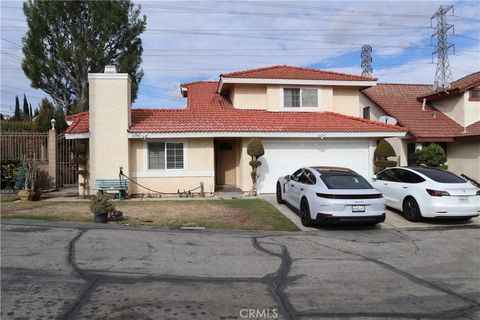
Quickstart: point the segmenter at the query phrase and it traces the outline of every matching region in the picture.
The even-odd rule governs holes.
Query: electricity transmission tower
[[[360,74],[363,76],[370,76],[373,72],[372,65],[371,67],[372,59],[371,55],[372,49],[373,48],[369,45],[364,45],[362,46],[361,57],[362,61],[361,62],[362,73]]]
[[[432,62],[433,60],[433,55],[437,54],[437,61],[435,77],[433,87],[434,90],[440,89],[441,90],[445,90],[449,88],[452,78],[448,55],[449,49],[453,47],[453,52],[455,48],[453,44],[449,44],[447,34],[451,28],[454,33],[453,25],[447,23],[447,14],[450,10],[454,15],[454,9],[453,5],[445,6],[441,5],[431,18],[431,26],[433,26],[432,20],[436,18],[436,28],[432,36],[432,40],[436,35],[437,39],[436,47],[432,54]]]

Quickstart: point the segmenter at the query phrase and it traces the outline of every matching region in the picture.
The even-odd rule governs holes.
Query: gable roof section
[[[435,100],[440,99],[444,97],[450,96],[462,93],[469,89],[470,89],[480,84],[480,71],[470,74],[451,83],[450,88],[446,90],[434,91],[430,91],[423,95],[418,97],[419,100],[423,100],[424,98],[428,100]]]
[[[306,80],[322,80],[345,81],[376,81],[377,78],[368,77],[342,73],[337,72],[325,71],[309,68],[298,67],[285,65],[276,65],[274,66],[251,69],[243,71],[222,74],[221,77],[226,78],[237,78],[260,79],[271,79]]]
[[[89,113],[87,112],[83,112],[81,113],[74,114],[72,115],[68,115],[65,117],[67,121],[72,121],[72,122],[68,127],[66,130],[66,133],[71,134],[83,133],[87,133],[89,130]]]
[[[368,98],[382,109],[387,114],[397,119],[401,126],[408,128],[409,132],[419,141],[453,141],[453,138],[465,128],[432,106],[427,103],[425,106],[425,111],[422,110],[422,103],[416,99],[430,91],[431,85],[411,84],[379,84],[376,86],[361,90]]]
[[[480,136],[480,121],[478,121],[470,125],[465,128],[464,132],[463,132],[457,135],[459,136],[465,137],[476,136]]]
[[[400,135],[404,135],[406,129],[399,127],[331,112],[312,113],[296,112],[274,112],[259,110],[251,110],[235,109],[227,99],[216,92],[216,82],[198,82],[187,84],[189,92],[186,109],[132,109],[132,124],[129,130],[131,134],[154,133],[245,133],[255,132],[264,133],[369,133]],[[68,133],[77,133],[88,132],[88,115],[83,115],[78,118],[81,125],[76,121],[67,129]]]

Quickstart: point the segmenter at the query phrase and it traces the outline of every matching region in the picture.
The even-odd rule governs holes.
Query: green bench
[[[97,190],[102,194],[109,191],[118,191],[118,198],[122,200],[126,198],[126,196],[128,188],[128,181],[123,179],[122,180],[116,179],[98,179],[96,180],[95,189]]]

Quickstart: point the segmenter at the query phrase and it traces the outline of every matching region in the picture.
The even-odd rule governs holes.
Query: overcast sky
[[[432,38],[431,18],[440,5],[454,4],[454,16],[449,16],[447,22],[454,25],[455,34],[449,33],[449,42],[455,44],[455,56],[452,51],[449,57],[453,78],[457,79],[480,69],[480,1],[455,1],[446,3],[435,1],[331,1],[133,1],[141,5],[143,14],[147,15],[147,30],[142,36],[144,50],[142,67],[145,74],[134,107],[184,107],[186,102],[179,93],[179,83],[200,80],[216,80],[221,73],[272,65],[283,64],[360,74],[360,52],[362,44],[370,44],[373,48],[373,76],[378,77],[380,82],[413,83],[433,83],[436,58],[432,59]],[[27,29],[21,1],[1,1],[1,113],[11,115],[15,95],[26,96],[35,108],[45,93],[30,87],[30,83],[20,68],[22,55],[21,48],[22,39]]]

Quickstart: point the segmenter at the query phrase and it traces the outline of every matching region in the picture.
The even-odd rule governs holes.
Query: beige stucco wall
[[[95,194],[95,181],[98,179],[113,179],[118,178],[119,171],[119,167],[123,167],[125,173],[130,174],[129,159],[129,145],[127,131],[129,127],[130,111],[130,94],[131,88],[130,79],[127,74],[89,74],[89,128],[90,132],[89,149],[90,185],[91,194]]]
[[[464,174],[480,182],[480,142],[454,142],[447,145],[447,152],[448,160],[447,162],[449,170],[459,175]]]
[[[475,122],[480,121],[480,101],[470,101],[469,98],[470,93],[467,91],[461,95],[429,102],[434,106],[452,119],[457,122],[463,126],[468,126]]]
[[[320,108],[317,109],[309,108],[309,111],[333,111],[333,95],[334,89],[329,86],[289,86],[277,85],[247,84],[235,84],[230,90],[230,98],[234,107],[241,109],[266,109],[270,111],[285,111],[283,104],[283,88],[287,87],[316,88],[320,90],[319,95]],[[347,94],[351,94],[351,90],[346,90]],[[287,110],[292,111],[292,107]],[[356,105],[358,108],[358,101]]]
[[[361,116],[360,109],[360,104],[359,99],[360,93],[358,87],[333,87],[333,111],[335,112],[357,117]]]
[[[182,191],[198,187],[202,181],[205,186],[205,192],[213,192],[215,185],[215,177],[214,172],[215,168],[214,159],[214,149],[213,138],[193,138],[191,139],[150,139],[146,140],[138,139],[130,139],[130,154],[131,176],[139,183],[149,188],[163,192],[177,192],[178,188]],[[184,142],[185,169],[181,170],[149,170],[147,162],[147,143],[156,141],[177,142]],[[132,184],[131,189],[131,193],[148,193],[148,192]]]
[[[267,89],[266,85],[262,84],[235,84],[235,85],[230,92],[230,98],[234,107],[241,109],[267,109]]]
[[[465,126],[469,126],[469,125],[478,121],[480,121],[480,101],[471,101],[469,100],[470,92],[465,92],[463,97],[464,101],[465,109]]]

